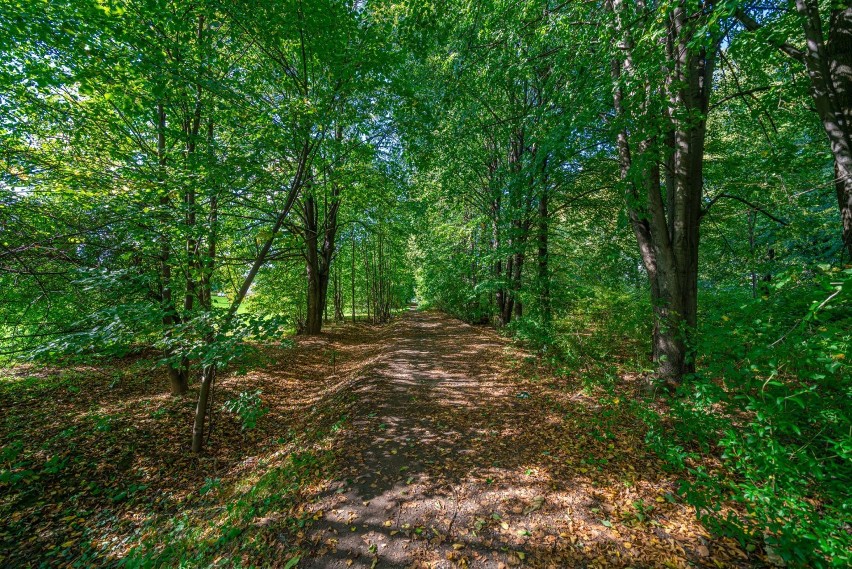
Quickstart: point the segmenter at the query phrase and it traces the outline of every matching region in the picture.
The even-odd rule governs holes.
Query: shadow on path
[[[299,567],[319,568],[426,567],[633,567],[709,565],[709,554],[735,565],[737,552],[712,544],[688,508],[671,503],[659,504],[660,496],[673,488],[673,481],[657,477],[658,468],[633,437],[588,436],[606,430],[602,425],[616,422],[582,397],[556,402],[543,385],[522,382],[515,365],[523,356],[492,330],[468,325],[436,313],[410,312],[381,333],[382,354],[351,386],[356,401],[349,426],[339,439],[341,475],[312,506],[318,517],[308,536],[313,549]],[[640,493],[648,496],[659,514],[657,524],[626,524],[625,514]]]

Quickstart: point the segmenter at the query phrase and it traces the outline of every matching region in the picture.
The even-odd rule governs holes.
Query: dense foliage
[[[416,300],[469,321],[504,328],[556,370],[606,388],[623,377],[647,377],[632,406],[647,426],[647,443],[688,479],[681,491],[710,527],[800,566],[843,566],[852,562],[852,406],[850,289],[852,281],[852,10],[847,2],[707,2],[691,0],[568,2],[545,0],[461,2],[302,0],[243,2],[163,0],[4,1],[0,9],[0,363],[90,361],[154,350],[176,396],[197,389],[192,449],[201,451],[216,373],[257,346],[295,333],[318,334],[327,323],[366,318],[379,324]],[[249,428],[261,415],[251,393],[229,403]],[[746,517],[719,511],[728,500],[744,504]],[[718,469],[698,465],[706,456],[718,457]]]

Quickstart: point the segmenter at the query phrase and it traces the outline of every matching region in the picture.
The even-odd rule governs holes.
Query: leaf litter
[[[0,469],[0,565],[66,567],[110,564],[131,554],[169,562],[167,543],[181,543],[177,551],[197,567],[237,559],[248,565],[278,567],[696,567],[740,567],[762,565],[760,557],[728,539],[714,537],[677,498],[677,479],[643,443],[643,428],[626,409],[629,385],[615,398],[584,391],[578,379],[549,377],[549,372],[490,328],[471,326],[434,312],[412,312],[384,327],[361,325],[332,326],[320,337],[298,339],[294,348],[261,347],[269,366],[225,375],[216,394],[221,402],[245,390],[261,389],[268,412],[250,432],[243,431],[237,418],[217,410],[214,436],[207,454],[199,458],[187,451],[188,435],[194,400],[168,397],[166,375],[152,369],[153,357],[138,356],[101,364],[57,369],[20,366],[5,370],[1,378]],[[339,354],[334,372],[323,355],[329,348]]]

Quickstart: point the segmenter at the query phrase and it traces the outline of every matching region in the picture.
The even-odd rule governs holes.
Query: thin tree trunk
[[[371,290],[369,254],[368,240],[365,235],[364,244],[364,256],[365,278],[365,295],[366,317],[368,321],[370,321],[371,309],[370,305],[372,300]]]
[[[514,304],[514,297],[512,293],[514,269],[514,255],[509,255],[506,260],[505,273],[505,284],[503,288],[503,298],[501,320],[501,324],[505,326],[511,322]]]
[[[318,246],[318,214],[316,202],[313,196],[309,195],[304,201],[302,213],[304,219],[306,272],[307,280],[307,302],[305,323],[302,332],[311,335],[320,333],[322,325],[322,317],[323,311],[321,295],[322,283],[323,278]]]
[[[341,322],[344,320],[342,291],[340,269],[338,268],[334,273],[333,285],[334,289],[333,291],[334,309],[334,318],[335,322]]]
[[[545,325],[549,324],[552,318],[552,314],[550,292],[550,279],[548,254],[549,222],[549,193],[545,187],[542,191],[539,201],[538,216],[538,277],[539,301],[542,321]]]
[[[196,233],[197,209],[196,189],[192,180],[185,189],[184,200],[185,213],[184,218],[186,237],[185,251],[186,255],[186,264],[184,310],[185,319],[191,318],[195,301],[199,294],[196,286],[202,278],[201,261]],[[196,85],[195,99],[192,117],[189,121],[184,121],[185,155],[186,166],[189,171],[193,168],[201,124],[202,104],[202,88],[200,80]],[[188,356],[182,356],[180,363],[179,372],[187,383],[190,376],[190,362]],[[200,48],[203,39],[204,23],[204,16],[199,15],[197,19],[196,39]]]
[[[521,318],[523,315],[523,303],[520,296],[522,288],[522,270],[524,265],[525,257],[523,250],[514,254],[514,259],[513,291],[514,309],[514,318]],[[521,247],[525,247],[526,238],[518,245]]]
[[[212,278],[215,267],[215,263],[218,237],[218,187],[214,187],[210,199],[210,209],[208,221],[209,226],[207,240],[208,238],[207,256],[202,262],[202,275],[201,279],[202,287],[202,297],[201,302],[205,310],[209,313],[212,309]],[[213,145],[214,123],[210,120],[207,131],[208,151],[208,160],[212,165],[213,159]]]
[[[747,216],[748,230],[749,253],[750,275],[750,281],[752,298],[757,298],[757,288],[758,278],[755,264],[756,260],[755,249],[755,235],[756,213],[753,209],[749,209]]]
[[[172,293],[172,281],[171,250],[167,228],[164,224],[160,231],[160,252],[159,257],[161,288],[160,295],[165,344],[164,353],[165,358],[171,360],[174,356],[174,349],[171,345],[175,325],[179,322],[179,318]],[[160,102],[157,106],[157,152],[161,189],[160,205],[164,216],[170,208],[169,192],[165,186],[165,170],[167,162],[166,151],[166,114],[164,105]],[[167,365],[172,395],[178,396],[185,394],[188,390],[188,379],[173,362],[169,361]]]
[[[312,147],[309,143],[305,141],[301,151],[284,206],[278,214],[269,234],[242,283],[223,320],[221,328],[228,329],[260,269],[265,263],[273,243],[291,210],[302,186]],[[200,454],[204,444],[204,428],[213,382],[216,375],[217,365],[213,363],[204,368],[194,420],[192,439],[192,451]],[[208,339],[208,347],[215,340],[211,335]]]

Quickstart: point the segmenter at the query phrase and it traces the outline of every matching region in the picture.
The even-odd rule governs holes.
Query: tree
[[[805,67],[810,83],[810,92],[815,111],[827,136],[834,161],[834,183],[841,220],[841,235],[848,259],[852,260],[852,7],[846,2],[833,2],[826,8],[816,0],[797,0],[789,5],[795,7],[795,14],[791,13],[773,23],[762,39]],[[763,26],[749,14],[749,4],[743,3],[735,15],[747,31],[762,33]],[[797,42],[805,46],[800,48],[779,37],[790,36],[788,20],[796,20],[800,30],[795,36]],[[778,10],[785,11],[782,5]]]
[[[716,54],[721,38],[719,32],[707,28],[706,15],[712,6],[691,6],[684,2],[656,5],[639,2],[631,4],[616,0],[611,3],[618,52],[613,56],[614,104],[620,130],[617,136],[617,146],[631,224],[651,286],[651,300],[654,310],[653,352],[660,377],[670,384],[677,385],[686,373],[693,372],[692,335],[697,325],[699,224],[702,216],[704,150],[707,114],[712,90]],[[654,68],[663,70],[658,77]]]
[[[302,201],[300,214],[303,224],[302,233],[305,244],[305,257],[308,286],[306,319],[304,329],[305,334],[317,334],[321,331],[327,300],[332,259],[335,252],[335,243],[338,227],[338,213],[340,205],[340,184],[336,181],[330,181],[330,190],[320,201],[312,190]],[[320,209],[324,213],[320,217]]]

